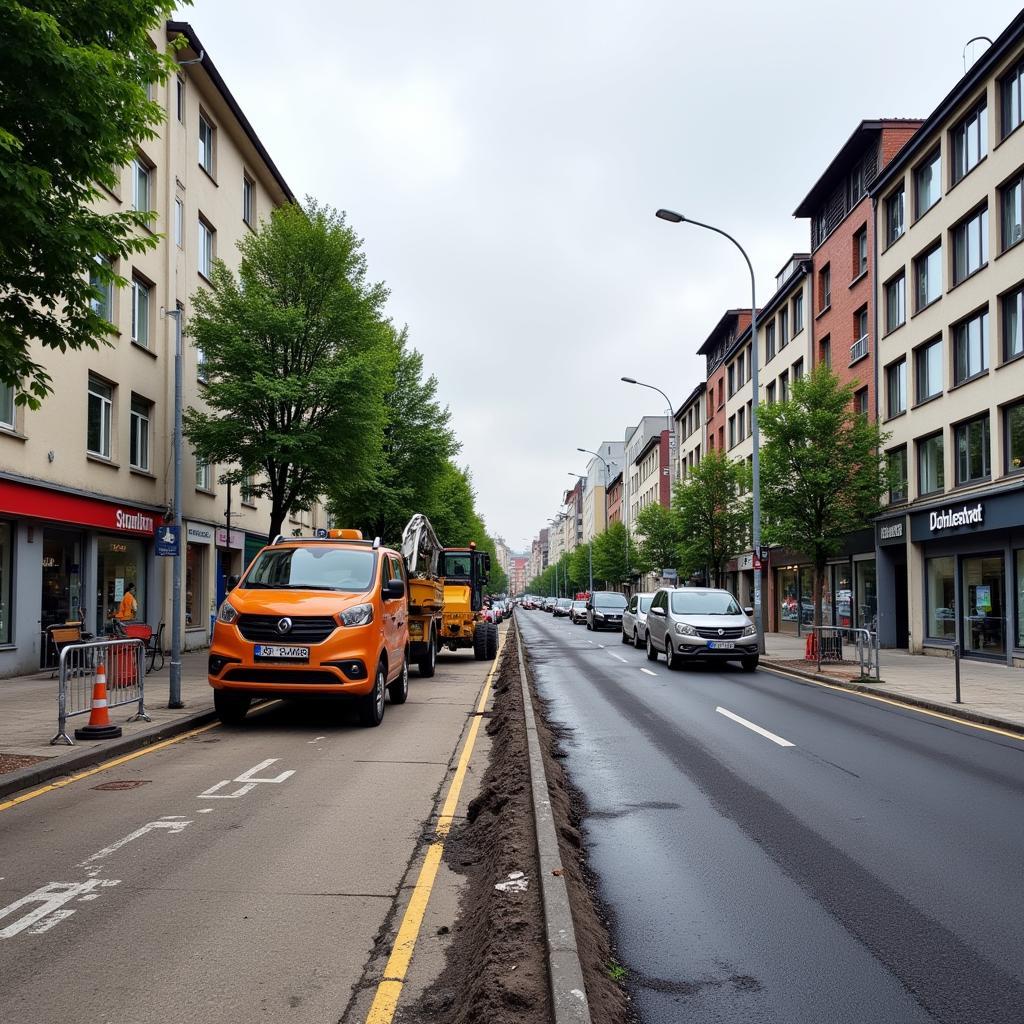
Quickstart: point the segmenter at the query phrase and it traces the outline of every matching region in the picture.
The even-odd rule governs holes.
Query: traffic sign
[[[175,524],[161,525],[156,532],[156,556],[161,557],[177,557],[180,553],[180,539],[179,526]]]

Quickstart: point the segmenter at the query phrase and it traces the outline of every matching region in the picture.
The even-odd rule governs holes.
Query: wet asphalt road
[[[542,612],[517,612],[538,686],[555,724],[568,727],[566,766],[590,806],[586,824],[590,861],[615,920],[615,938],[639,1015],[646,1024],[768,1022],[807,1024],[980,1024],[1024,1021],[1024,742],[809,684],[728,666],[671,671],[621,642],[619,633],[595,633]],[[739,717],[775,736],[768,738],[722,712]]]

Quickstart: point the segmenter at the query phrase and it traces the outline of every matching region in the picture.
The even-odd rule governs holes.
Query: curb
[[[532,801],[539,867],[554,1024],[590,1023],[591,1019],[577,946],[566,881],[561,872],[562,864],[540,743],[537,734],[536,717],[526,673],[521,637],[517,626],[516,637],[527,737]]]
[[[204,709],[135,733],[117,740],[104,742],[102,746],[83,749],[67,757],[54,759],[34,765],[0,776],[0,798],[99,764],[112,758],[144,747],[215,720],[217,716],[213,707]]]
[[[820,682],[835,687],[882,698],[898,704],[942,714],[953,719],[959,719],[969,723],[988,726],[1017,734],[1024,738],[1024,725],[957,706],[886,690],[879,687],[808,671],[773,666],[761,660],[758,668],[784,678]]]

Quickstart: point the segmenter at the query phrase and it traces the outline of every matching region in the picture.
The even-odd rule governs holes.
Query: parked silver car
[[[686,662],[701,660],[714,661],[740,661],[745,671],[753,672],[758,664],[758,638],[756,628],[750,619],[753,609],[742,609],[729,591],[707,588],[659,589],[652,599],[646,622],[646,650],[649,661],[657,660],[658,654],[664,652],[668,668],[676,669]]]
[[[572,605],[570,611],[570,620],[575,624],[584,624],[587,620],[587,601],[577,599],[572,601]]]
[[[558,598],[552,612],[554,617],[566,617],[570,615],[573,601],[569,598]]]
[[[622,643],[633,643],[637,649],[643,649],[646,644],[646,625],[647,613],[654,595],[653,593],[639,593],[632,596],[622,618]]]

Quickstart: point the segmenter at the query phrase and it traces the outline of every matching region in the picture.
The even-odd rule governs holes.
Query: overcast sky
[[[736,234],[752,256],[762,302],[774,289],[774,275],[792,252],[808,249],[808,225],[791,214],[862,117],[926,117],[963,73],[963,44],[973,35],[997,36],[1016,13],[1016,5],[992,0],[848,4],[797,2],[694,3],[683,0],[518,0],[514,3],[447,2],[200,0],[183,11],[292,188],[344,209],[365,242],[372,276],[391,288],[390,310],[439,379],[490,530],[520,549],[555,512],[569,472],[585,469],[576,446],[592,448],[665,405],[655,393],[620,383],[622,374],[655,380],[677,406],[703,375],[695,351],[726,307],[750,303],[747,269],[729,243],[705,231],[656,221],[654,209],[669,206]]]

